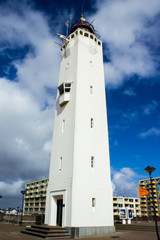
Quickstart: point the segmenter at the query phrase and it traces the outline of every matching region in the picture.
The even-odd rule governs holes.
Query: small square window
[[[92,198],[92,208],[94,208],[96,203],[96,199],[94,198]]]
[[[91,156],[91,168],[94,168],[94,156]]]
[[[89,36],[88,33],[84,33],[84,36],[87,37]]]
[[[59,166],[59,171],[62,171],[62,157],[60,157]]]
[[[90,86],[90,94],[93,94],[93,86]]]
[[[63,119],[62,124],[62,132],[64,132],[65,128],[65,119]]]
[[[91,127],[92,129],[93,127],[93,123],[94,125],[93,120],[93,118],[91,118],[91,123],[90,121]]]

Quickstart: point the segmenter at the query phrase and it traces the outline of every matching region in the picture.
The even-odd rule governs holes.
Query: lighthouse
[[[94,26],[81,17],[81,21],[73,24],[70,30],[70,34],[67,36],[60,35],[60,39],[64,42],[61,48],[61,58],[59,79],[57,91],[53,137],[51,155],[49,177],[49,182],[47,192],[45,219],[45,224],[54,226],[57,225],[67,228],[71,235],[75,237],[98,234],[102,234],[114,232],[113,213],[113,203],[112,188],[110,172],[110,165],[106,103],[103,58],[102,41],[96,36]]]

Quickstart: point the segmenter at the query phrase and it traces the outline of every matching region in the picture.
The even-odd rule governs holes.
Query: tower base
[[[115,226],[104,226],[100,227],[100,226],[98,227],[65,227],[69,233],[69,236],[70,234],[72,238],[78,238],[83,236],[92,235],[97,235],[113,233],[115,232]]]

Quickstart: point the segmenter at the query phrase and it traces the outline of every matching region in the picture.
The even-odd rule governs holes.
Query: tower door
[[[62,211],[63,203],[63,199],[57,199],[57,218],[56,223],[58,226],[62,226]]]

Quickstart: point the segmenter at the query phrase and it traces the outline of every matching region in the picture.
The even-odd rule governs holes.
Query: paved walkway
[[[157,232],[139,231],[131,231],[118,230],[118,232],[111,234],[105,235],[93,236],[83,237],[79,239],[81,240],[124,240],[157,240],[156,233]],[[14,224],[11,224],[0,222],[0,240],[42,240],[42,238],[32,236],[20,233],[20,229],[21,230],[26,228],[23,226],[18,226]],[[141,225],[144,223],[140,223]],[[153,223],[150,224],[153,225]]]

